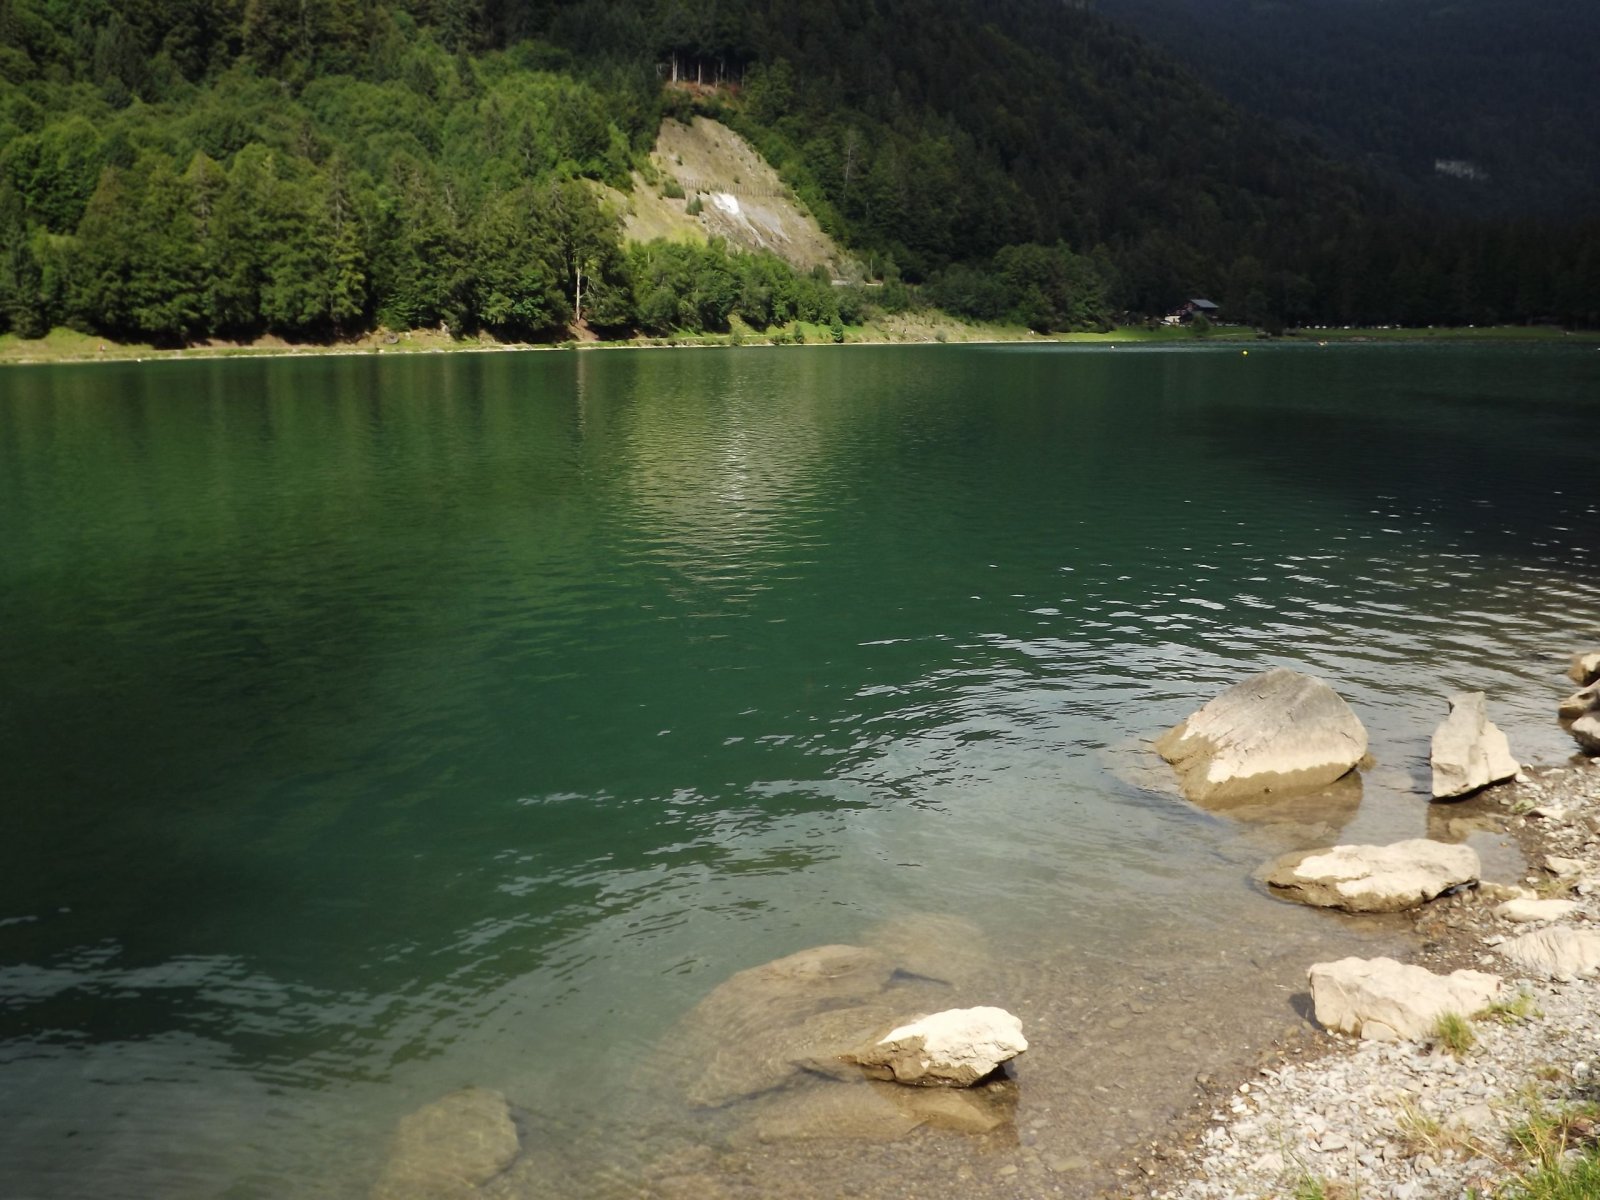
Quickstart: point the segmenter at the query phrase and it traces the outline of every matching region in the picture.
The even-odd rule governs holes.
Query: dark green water
[[[640,1095],[635,1065],[689,1006],[732,971],[916,912],[973,922],[996,957],[995,998],[1061,1027],[1082,1070],[1105,1067],[1056,1002],[1122,978],[1225,992],[1227,948],[1352,933],[1252,893],[1247,870],[1286,839],[1199,813],[1162,792],[1141,744],[1240,674],[1282,662],[1329,677],[1367,722],[1376,759],[1361,802],[1332,821],[1348,841],[1423,833],[1426,742],[1449,690],[1481,687],[1522,759],[1551,762],[1571,749],[1552,719],[1566,653],[1600,639],[1594,572],[1600,537],[1591,443],[1600,407],[1600,352],[1580,350],[1299,347],[1165,351],[929,347],[254,361],[10,369],[0,379],[0,1187],[5,1197],[363,1196],[395,1117],[464,1082],[490,1085],[618,1180],[673,1137],[674,1102]],[[1117,1131],[1062,1132],[1046,1116],[1026,1128],[1060,1148],[1116,1142]],[[1033,1099],[1068,1090],[1036,1043]],[[1287,995],[1262,999],[1262,1019],[1293,1020]],[[873,1194],[867,1154],[852,1190]],[[548,1195],[603,1190],[568,1180]]]

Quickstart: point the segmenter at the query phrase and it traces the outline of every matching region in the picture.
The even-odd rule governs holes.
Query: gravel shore
[[[1129,1165],[1125,1195],[1168,1200],[1245,1200],[1317,1195],[1330,1200],[1440,1200],[1489,1195],[1529,1166],[1510,1133],[1533,1112],[1600,1097],[1600,987],[1590,978],[1535,976],[1514,966],[1497,951],[1507,939],[1546,925],[1511,924],[1493,911],[1512,887],[1577,901],[1578,908],[1555,924],[1600,930],[1600,760],[1574,759],[1566,765],[1531,769],[1490,793],[1525,853],[1528,869],[1522,879],[1496,880],[1418,910],[1415,923],[1425,939],[1417,963],[1439,973],[1465,967],[1495,973],[1507,983],[1511,1011],[1471,1021],[1474,1044],[1459,1056],[1441,1045],[1406,1042],[1368,1042],[1323,1031],[1267,1050],[1254,1074],[1210,1087],[1211,1106],[1177,1134],[1175,1145],[1153,1146],[1147,1160]]]

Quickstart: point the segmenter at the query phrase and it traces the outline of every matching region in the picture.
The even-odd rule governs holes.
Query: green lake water
[[[528,1195],[645,1195],[683,1161],[731,1194],[889,1195],[954,1170],[968,1195],[1072,1193],[1100,1161],[1183,1108],[1199,1069],[1299,1019],[1306,962],[1402,936],[1270,901],[1248,879],[1264,857],[1318,840],[1467,835],[1426,804],[1426,744],[1450,690],[1482,689],[1521,759],[1554,763],[1573,749],[1553,719],[1567,653],[1600,641],[1600,493],[1592,474],[1600,357],[1593,349],[1267,346],[1153,350],[1043,347],[796,348],[129,364],[5,370],[0,395],[0,1196],[31,1198],[365,1196],[398,1117],[465,1083],[500,1089],[547,1168]],[[921,928],[924,951],[973,964],[951,1003],[1005,1003],[1029,1024],[1016,1123],[1003,1138],[919,1133],[908,1144],[749,1141],[737,1115],[689,1112],[661,1058],[685,1012],[732,972],[811,946]],[[1178,800],[1144,743],[1240,675],[1281,663],[1329,678],[1368,725],[1376,766],[1319,813],[1204,814]],[[1476,834],[1488,861],[1516,869],[1506,846]]]

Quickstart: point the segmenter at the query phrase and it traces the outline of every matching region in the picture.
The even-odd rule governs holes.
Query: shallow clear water
[[[0,782],[0,1193],[15,1197],[364,1195],[396,1117],[465,1082],[502,1088],[523,1116],[528,1140],[597,1168],[547,1195],[634,1187],[652,1160],[707,1136],[646,1064],[683,1013],[731,972],[804,947],[863,938],[912,913],[959,916],[985,957],[961,1001],[1009,1003],[1041,1033],[1019,1073],[1022,1135],[1007,1149],[944,1137],[934,1157],[1004,1154],[1105,1153],[1177,1103],[1185,1060],[1120,1105],[1077,1099],[1084,1072],[1136,1075],[1149,1046],[1103,1023],[1117,996],[1142,990],[1289,1023],[1301,945],[1338,949],[1378,935],[1258,896],[1247,875],[1264,856],[1332,835],[1359,840],[1449,832],[1425,804],[1426,742],[1449,690],[1482,688],[1521,758],[1549,762],[1571,751],[1552,718],[1567,652],[1600,636],[1594,577],[1600,522],[1590,449],[1600,402],[1600,354],[1586,350],[1287,346],[1250,349],[848,348],[212,362],[13,369],[0,376]],[[1143,744],[1236,676],[1280,662],[1328,677],[1368,724],[1376,763],[1359,790],[1308,821],[1218,818],[1175,800]],[[817,1168],[820,1185],[874,1195],[875,1149]],[[1171,1052],[1227,1038],[1174,1015]]]

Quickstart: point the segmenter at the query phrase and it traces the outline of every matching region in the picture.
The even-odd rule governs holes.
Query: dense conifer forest
[[[1313,135],[1342,160],[1354,162],[1416,199],[1453,212],[1503,216],[1592,212],[1600,205],[1600,124],[1593,119],[1596,62],[1600,60],[1600,9],[1588,0],[1334,0],[1094,0],[1095,8],[1158,42],[1242,106]]]
[[[527,339],[560,338],[576,318],[603,332],[726,329],[734,317],[757,329],[803,320],[838,326],[875,307],[935,304],[958,315],[1058,330],[1162,313],[1190,295],[1212,295],[1232,318],[1272,329],[1299,323],[1600,323],[1600,221],[1439,220],[1264,119],[1236,109],[1165,56],[1095,13],[1049,0],[541,0],[322,0],[0,0],[0,325],[31,336],[57,325],[172,344],[205,337],[331,338],[367,330],[441,326]],[[723,246],[627,246],[589,181],[630,189],[665,114],[723,119],[757,145],[828,231],[858,256],[881,287],[852,288]]]

